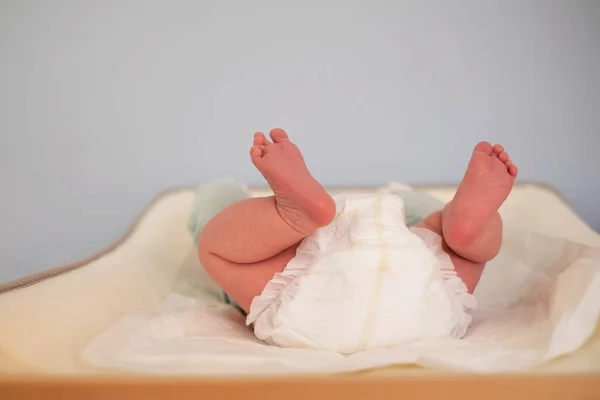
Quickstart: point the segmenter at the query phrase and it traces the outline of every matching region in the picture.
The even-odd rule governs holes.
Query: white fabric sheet
[[[366,351],[344,356],[332,351],[282,348],[267,345],[255,338],[250,329],[244,329],[243,318],[232,315],[230,310],[211,309],[202,303],[176,294],[169,295],[157,311],[128,313],[112,327],[95,339],[83,354],[83,360],[93,366],[155,373],[178,374],[276,374],[298,372],[341,372],[403,364],[414,364],[453,371],[484,372],[518,371],[535,367],[555,358],[574,352],[588,340],[594,331],[600,314],[600,250],[583,245],[528,232],[511,231],[500,255],[489,265],[476,293],[480,305],[473,314],[474,319],[464,339],[448,338],[422,341],[380,350]]]

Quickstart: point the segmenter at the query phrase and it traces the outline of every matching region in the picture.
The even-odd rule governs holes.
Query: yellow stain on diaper
[[[380,299],[383,281],[385,274],[389,271],[390,267],[387,252],[387,243],[384,239],[381,229],[382,215],[382,204],[383,196],[379,195],[374,198],[374,211],[376,228],[378,239],[380,253],[380,257],[378,267],[378,273],[372,291],[368,309],[365,321],[358,345],[359,350],[365,350],[374,326],[374,321],[377,304]]]

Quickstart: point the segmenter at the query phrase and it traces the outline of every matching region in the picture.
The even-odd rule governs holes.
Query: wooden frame
[[[351,375],[344,377],[310,377],[277,379],[190,379],[114,378],[84,379],[61,378],[36,378],[18,377],[0,380],[0,399],[13,400],[21,399],[70,400],[115,399],[119,398],[152,400],[199,399],[254,399],[261,400],[328,399],[343,398],[372,400],[400,398],[405,399],[437,398],[444,399],[483,399],[487,400],[500,399],[570,399],[600,399],[600,375],[543,375],[475,376],[469,375],[390,378],[370,378]]]

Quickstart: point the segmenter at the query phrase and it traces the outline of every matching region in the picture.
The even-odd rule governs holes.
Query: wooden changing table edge
[[[500,399],[600,399],[600,375],[456,375],[385,378],[367,378],[351,375],[346,377],[328,376],[295,378],[273,377],[269,379],[258,378],[248,379],[123,378],[19,378],[0,378],[0,399],[78,399],[115,399],[119,398],[152,400],[197,399],[242,399],[275,400],[351,398],[375,400],[379,399],[404,398],[483,399],[487,400]]]

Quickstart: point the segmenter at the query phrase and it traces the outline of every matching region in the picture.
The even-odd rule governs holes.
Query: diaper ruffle
[[[249,312],[246,318],[246,324],[250,325],[257,321],[263,314],[269,321],[273,316],[286,297],[290,297],[290,290],[289,286],[295,284],[300,276],[306,272],[308,266],[312,264],[319,253],[319,244],[315,237],[309,235],[301,244],[298,248],[295,257],[290,261],[282,272],[275,274],[273,278],[266,284],[261,294],[253,299]]]
[[[459,338],[465,335],[467,329],[471,322],[472,318],[468,313],[467,310],[475,308],[477,304],[475,297],[469,293],[466,286],[462,280],[457,274],[450,258],[443,248],[442,240],[441,236],[430,230],[418,227],[413,227],[409,230],[422,239],[426,245],[438,260],[438,264],[443,281],[452,301],[464,312],[460,314],[461,321],[455,327],[451,335]]]

